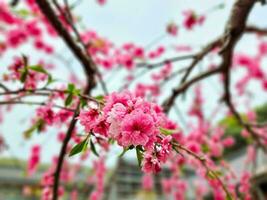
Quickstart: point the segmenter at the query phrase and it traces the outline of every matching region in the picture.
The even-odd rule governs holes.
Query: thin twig
[[[194,54],[189,55],[177,56],[175,57],[166,59],[163,61],[161,61],[157,63],[140,63],[136,64],[136,67],[142,67],[146,68],[153,69],[157,67],[159,67],[166,64],[173,63],[179,61],[191,59],[193,59],[197,56]]]
[[[245,32],[248,33],[253,33],[261,35],[267,35],[267,28],[261,28],[253,25],[249,25],[251,26],[247,26],[245,29]]]
[[[188,81],[180,85],[177,88],[173,89],[171,96],[164,101],[162,105],[163,109],[165,113],[168,113],[173,105],[175,100],[179,94],[183,93],[186,90],[193,84],[208,77],[218,73],[221,72],[221,68],[216,68],[209,70],[202,73],[194,77]]]
[[[44,102],[40,102],[26,101],[11,101],[7,100],[9,101],[0,101],[0,105],[5,105],[20,104],[29,105],[29,106],[33,105],[37,105],[44,106],[48,104]],[[50,106],[57,108],[63,109],[69,111],[74,112],[75,110],[68,108],[67,108],[63,106],[53,104]]]
[[[10,91],[9,90],[9,88],[2,83],[0,83],[0,88],[1,88],[6,92]]]
[[[58,18],[54,11],[47,0],[36,0],[37,5],[47,19],[57,32],[64,40],[67,45],[82,65],[86,76],[87,82],[86,86],[83,92],[84,95],[89,95],[96,84],[95,76],[97,71],[95,64],[89,54],[85,54],[81,48],[77,44]],[[76,124],[80,103],[78,103],[75,113],[71,121],[62,145],[58,159],[56,170],[54,176],[53,195],[52,200],[58,200],[58,191],[60,180],[61,171],[66,153],[68,144],[70,140],[74,129]]]
[[[198,155],[192,151],[188,149],[182,145],[178,143],[174,142],[172,142],[172,144],[174,148],[176,147],[185,152],[189,155],[193,157],[199,161],[200,161],[201,165],[205,167],[207,174],[209,174],[213,177],[219,182],[223,189],[228,199],[232,199],[232,196],[226,186],[216,172],[211,169],[210,168],[207,164],[206,160],[205,158]]]

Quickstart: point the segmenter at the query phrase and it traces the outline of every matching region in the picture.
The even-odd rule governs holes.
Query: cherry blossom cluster
[[[53,53],[53,49],[52,45],[48,44],[44,39],[45,33],[55,37],[55,33],[48,21],[43,18],[38,19],[35,15],[39,16],[40,14],[39,10],[34,0],[26,0],[24,4],[28,7],[27,11],[22,9],[15,11],[11,11],[10,7],[6,1],[0,1],[0,24],[4,24],[4,28],[1,27],[0,36],[5,38],[0,42],[0,54],[4,53],[9,49],[17,48],[26,43],[31,42],[36,49],[44,52],[48,54]]]
[[[169,121],[158,105],[144,100],[143,98],[137,96],[127,91],[119,93],[113,93],[105,97],[105,105],[101,109],[97,107],[81,111],[81,112],[78,118],[80,122],[84,127],[87,133],[91,133],[115,140],[117,143],[125,149],[136,148],[140,149],[140,152],[144,158],[142,165],[143,172],[160,172],[161,164],[166,161],[171,150],[171,136],[166,136],[162,134],[161,129],[169,128]]]
[[[236,87],[239,93],[240,94],[244,94],[245,90],[251,81],[254,80],[258,81],[261,85],[263,90],[267,90],[267,75],[263,67],[262,62],[264,58],[267,54],[267,42],[264,40],[259,40],[257,51],[255,55],[250,55],[242,53],[239,53],[235,54],[234,58],[234,62],[233,64],[236,68],[241,67],[239,68],[244,68],[246,71],[245,75],[241,78],[240,78],[236,84]]]
[[[30,65],[28,58],[23,56],[22,58],[16,57],[14,58],[13,62],[8,68],[8,73],[4,74],[2,79],[6,82],[14,82],[18,81],[22,83],[24,89],[36,89],[39,85],[44,85],[50,81],[52,81],[50,76],[48,72],[47,72],[45,68],[50,69],[52,68],[52,66],[48,64],[40,62],[38,65]]]

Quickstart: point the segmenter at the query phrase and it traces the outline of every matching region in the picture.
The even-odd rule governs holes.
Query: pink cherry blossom
[[[28,175],[30,175],[30,176],[34,174],[34,173],[37,169],[38,165],[40,161],[40,153],[41,147],[38,145],[36,145],[32,147],[31,151],[31,155],[29,159],[27,171]]]
[[[118,143],[126,147],[132,145],[136,145],[134,146],[140,145],[145,146],[149,140],[149,136],[153,134],[154,132],[153,127],[154,127],[153,123],[153,119],[151,116],[140,111],[136,111],[126,116],[122,122],[121,129],[121,134],[118,139]]]
[[[94,125],[94,124],[96,121],[99,115],[99,111],[96,109],[88,109],[90,110],[85,110],[81,111],[81,112],[78,118],[82,126],[83,125],[85,127],[85,131],[88,132],[90,132]]]
[[[153,178],[152,174],[145,173],[142,178],[142,185],[143,189],[148,190],[152,190],[153,188],[153,183],[154,185]]]
[[[156,173],[160,171],[161,170],[161,166],[160,162],[157,157],[154,157],[154,156],[150,154],[146,154],[144,158],[142,166],[142,170],[147,173],[154,172],[152,173]]]
[[[188,30],[192,30],[194,26],[198,24],[201,25],[202,25],[205,20],[205,17],[203,15],[199,16],[192,10],[187,10],[183,12],[184,18],[185,16],[183,23],[184,27]]]
[[[178,26],[174,23],[169,23],[167,26],[166,30],[168,34],[172,35],[173,36],[177,36],[178,32]]]

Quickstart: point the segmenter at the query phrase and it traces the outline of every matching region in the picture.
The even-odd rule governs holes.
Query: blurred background
[[[103,6],[92,0],[84,0],[79,2],[73,11],[80,19],[79,28],[88,27],[118,46],[131,42],[142,46],[148,50],[163,45],[170,49],[180,46],[189,46],[196,50],[218,37],[223,31],[234,1],[194,0],[181,1],[175,0],[137,0],[133,1],[117,0],[110,0]],[[34,134],[30,140],[25,140],[22,132],[30,126],[30,119],[34,114],[34,108],[19,106],[14,107],[11,112],[4,107],[0,105],[4,119],[0,124],[0,169],[0,200],[31,200],[40,199],[40,181],[43,174],[49,167],[54,156],[58,154],[60,147],[57,137],[58,130],[54,128],[47,130],[45,134]],[[159,199],[167,199],[163,194],[161,183],[164,178],[170,177],[170,172],[166,167],[160,173],[152,177],[153,181],[153,189],[145,192],[142,186],[144,178],[137,164],[134,152],[129,151],[121,158],[122,149],[118,147],[113,147],[107,156],[105,161],[108,174],[105,180],[105,195],[104,199],[109,200],[144,199],[148,200]],[[215,124],[224,124],[226,128],[226,135],[233,136],[236,140],[236,144],[224,152],[226,159],[232,165],[234,173],[239,177],[241,169],[248,167],[253,173],[255,199],[267,199],[267,158],[259,149],[256,153],[256,162],[248,166],[244,166],[248,149],[248,143],[240,135],[242,128],[232,117],[224,117],[224,111],[219,111],[211,122]],[[53,73],[54,78],[67,82],[72,75],[83,80],[83,72],[78,63],[62,41],[47,36],[47,42],[55,46],[55,54],[49,57],[48,62],[57,66]],[[95,157],[91,156],[88,160],[84,161],[73,181],[66,186],[66,193],[63,199],[87,199],[93,188],[88,177],[93,174]],[[149,83],[151,72],[146,73],[140,69],[133,72],[122,68],[114,68],[110,70],[101,70],[109,91],[118,91],[125,82],[125,76],[133,75],[138,77],[129,88],[133,88],[139,83]],[[182,24],[183,17],[182,12],[191,9],[200,14],[205,15],[206,19],[204,24],[189,32],[181,28],[176,37],[168,36],[165,29],[169,23]],[[206,116],[211,116],[214,109],[218,104],[223,88],[220,87],[216,78],[212,78],[202,83],[203,93],[206,102],[203,109]],[[257,120],[261,122],[267,122],[267,94],[263,92],[260,85],[255,81],[250,84],[248,90],[254,92],[250,99],[249,106],[254,109],[257,115]],[[186,97],[180,100],[176,108],[170,112],[170,118],[179,123],[184,132],[189,131],[189,124],[195,122],[191,118],[189,123],[186,117],[194,95],[193,87],[187,92]],[[26,43],[18,48],[9,51],[0,57],[1,61],[0,73],[4,74],[13,57],[22,54],[29,54],[33,63],[46,55],[41,52],[36,52],[30,44]],[[41,146],[40,161],[37,171],[33,176],[26,176],[27,160],[35,143]],[[254,35],[245,35],[238,45],[236,51],[254,55],[257,51],[258,38]],[[249,24],[257,25],[261,27],[267,27],[267,8],[257,4],[249,18]],[[192,186],[187,191],[187,199],[195,199],[195,183],[206,185],[205,181],[199,181],[192,169],[184,169],[183,176]],[[248,97],[242,97],[238,108],[242,113],[247,110],[245,102]],[[68,159],[74,171],[79,158],[74,157]],[[238,79],[244,72],[238,68],[234,75],[233,80]],[[163,87],[172,88],[177,82],[178,78],[169,82]],[[163,89],[162,95],[157,99],[160,103],[169,93]],[[170,50],[163,56],[167,58],[172,56],[177,52]],[[199,65],[202,69],[211,60],[203,60]],[[187,65],[189,61],[182,61],[176,65],[181,66]],[[101,89],[97,88],[94,92],[94,96],[101,94]],[[15,8],[20,12],[25,8],[21,5]],[[205,199],[212,199],[211,195],[206,195]],[[262,64],[267,65],[266,60]],[[214,62],[218,62],[215,57]]]

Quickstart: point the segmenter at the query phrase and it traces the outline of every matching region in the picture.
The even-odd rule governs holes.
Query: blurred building
[[[11,159],[0,159],[0,200],[40,200],[41,192],[41,186],[40,181],[43,173],[47,167],[42,165],[37,172],[33,176],[29,177],[26,176],[25,166],[25,162],[17,160]],[[70,193],[75,189],[78,193],[78,199],[83,200],[87,199],[93,187],[87,184],[86,185],[85,177],[87,177],[83,171],[81,171],[74,182],[65,186],[65,191],[64,200],[70,200]]]
[[[142,195],[142,178],[143,174],[138,165],[136,160],[119,159],[117,167],[114,171],[113,175],[109,181],[109,185],[107,185],[106,192],[105,200],[139,200],[138,197]],[[170,176],[169,170],[163,170],[163,171],[154,176],[154,189],[149,195],[154,198],[158,200],[164,199],[161,186],[161,179],[165,177],[165,178]],[[150,199],[153,200],[155,199]]]
[[[120,159],[111,179],[109,181],[106,189],[106,193],[105,200],[141,200],[137,197],[142,191],[142,187],[141,183],[143,174],[138,166],[135,161]],[[244,146],[237,149],[233,152],[227,154],[226,159],[232,167],[233,172],[237,175],[237,180],[241,177],[241,172],[245,169],[251,172],[253,176],[252,181],[252,191],[254,196],[253,200],[267,200],[267,157],[262,151],[258,150],[255,163],[250,165],[245,165],[245,161],[247,156],[246,148]],[[165,178],[170,176],[170,170],[164,169],[161,173],[157,174],[154,178],[154,190],[153,199],[149,198],[149,200],[162,200],[167,199],[162,192],[161,183],[161,179]],[[190,186],[188,189],[186,196],[188,200],[195,200],[194,183],[198,178],[192,170],[187,170],[184,174],[184,178],[186,179]],[[209,200],[214,198],[208,195],[205,199]],[[203,184],[207,184],[205,181]],[[236,184],[238,185],[238,181]]]
[[[147,194],[150,197],[140,197],[145,195],[143,192],[141,183],[143,175],[135,160],[130,160],[120,159],[116,168],[110,177],[106,182],[105,195],[104,200],[162,200],[166,199],[162,191],[161,184],[161,179],[171,176],[169,170],[165,169],[160,173],[154,176],[154,189],[151,193]],[[25,174],[25,168],[22,162],[18,161],[3,159],[5,160],[0,160],[0,200],[39,200],[41,193],[41,186],[40,184],[41,176],[46,167],[41,167],[34,176],[28,178]],[[227,154],[226,158],[232,167],[232,169],[239,179],[241,175],[241,172],[245,168],[253,174],[253,180],[252,189],[254,196],[253,200],[267,200],[267,156],[262,151],[258,150],[256,157],[256,162],[253,164],[245,165],[245,161],[247,156],[246,147],[241,147],[233,152]],[[73,189],[77,189],[78,194],[80,200],[88,199],[89,194],[92,190],[92,186],[85,184],[85,177],[87,177],[83,171],[81,171],[76,178],[77,178],[76,182],[69,185],[65,185],[66,192],[65,193],[64,200],[69,200],[71,195],[70,194]],[[186,170],[185,177],[190,186],[186,195],[188,200],[194,200],[194,189],[193,184],[197,178],[192,170]],[[212,197],[207,196],[206,199],[212,199]]]

